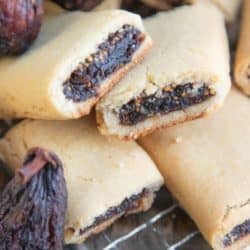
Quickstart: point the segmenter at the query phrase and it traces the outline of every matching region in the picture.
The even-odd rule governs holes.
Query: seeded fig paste
[[[171,1],[167,0],[167,2],[166,0],[167,4],[171,5],[171,7],[177,7],[187,4],[187,5],[190,4],[189,1],[181,0],[169,0]]]
[[[106,213],[95,218],[94,222],[91,225],[80,230],[80,233],[81,235],[85,233],[95,227],[96,227],[118,215],[128,214],[128,213],[138,209],[142,206],[141,205],[143,198],[146,198],[149,194],[149,190],[145,189],[142,189],[144,190],[140,193],[135,195],[130,196],[129,198],[125,198],[120,205],[113,207],[109,208]]]
[[[155,115],[163,115],[175,111],[182,110],[190,106],[201,103],[211,97],[215,95],[215,91],[205,83],[200,84],[190,83],[185,83],[187,84],[177,86],[173,84],[166,87],[160,91],[150,95],[148,95],[143,91],[138,97],[131,100],[127,103],[121,106],[118,112],[120,124],[132,126],[146,119]]]
[[[228,247],[232,245],[235,241],[236,242],[247,235],[250,234],[250,218],[243,223],[234,227],[231,232],[224,236],[223,241],[222,239],[224,247]]]
[[[108,39],[99,45],[96,53],[91,54],[85,61],[79,64],[76,70],[73,71],[68,79],[64,82],[63,87],[63,92],[67,100],[71,100],[76,103],[85,101],[90,98],[97,96],[100,84],[112,74],[130,62],[134,53],[142,43],[145,37],[138,29],[131,25],[127,25],[121,26],[123,27],[114,33],[109,34]]]

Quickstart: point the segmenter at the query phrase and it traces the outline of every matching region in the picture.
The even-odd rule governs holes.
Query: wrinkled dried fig
[[[36,38],[39,32],[42,23],[43,9],[43,0],[0,0],[0,55],[14,55],[19,54],[27,50]]]
[[[62,165],[58,158],[52,153],[45,150],[36,148],[29,153],[22,167],[16,173],[12,180],[8,183],[0,197],[0,249],[7,250],[60,250],[63,246],[63,238],[65,214],[67,205],[67,192]]]
[[[103,1],[104,0],[52,0],[62,6],[64,8],[68,10],[78,10],[89,11],[96,7],[97,5]]]

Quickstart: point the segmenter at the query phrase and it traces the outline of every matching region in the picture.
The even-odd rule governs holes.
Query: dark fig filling
[[[124,9],[138,14],[142,16],[142,17],[146,17],[151,16],[157,13],[158,11],[158,10],[155,6],[154,8],[154,4],[149,5],[144,3],[140,0],[122,0],[122,6],[121,4],[122,9]],[[179,6],[191,4],[191,0],[165,0],[166,4],[166,5],[168,8],[172,8],[179,7]]]
[[[250,218],[243,223],[234,227],[230,233],[226,234],[222,240],[224,247],[228,247],[232,245],[234,243],[241,239],[249,234],[250,234]]]
[[[142,189],[144,190],[140,193],[132,196],[128,198],[125,198],[119,206],[112,207],[108,209],[106,213],[95,218],[94,223],[93,221],[92,225],[86,227],[80,230],[80,235],[82,235],[93,228],[94,228],[104,223],[109,220],[118,215],[128,214],[128,213],[138,209],[142,206],[141,205],[142,200],[148,196],[149,192],[147,189]]]
[[[199,84],[189,83],[185,83],[187,84],[177,86],[173,84],[166,87],[160,91],[153,94],[147,96],[145,92],[142,92],[139,97],[135,98],[131,100],[127,103],[121,106],[118,112],[119,114],[119,120],[121,125],[126,125],[130,126],[135,125],[140,122],[146,119],[155,115],[162,115],[167,114],[174,111],[182,110],[190,106],[201,103],[211,97],[215,95],[215,91],[209,86],[205,83]]]
[[[68,10],[78,10],[89,11],[96,7],[99,4],[104,0],[52,0],[55,2],[60,5],[64,8]]]
[[[76,70],[73,71],[70,76],[63,84],[63,92],[67,100],[71,100],[76,103],[85,101],[90,98],[98,96],[98,91],[100,86],[103,81],[107,79],[110,75],[114,73],[123,67],[127,64],[131,62],[133,55],[142,43],[144,41],[145,35],[133,26],[128,24],[121,26],[123,27],[114,33],[109,34],[107,40],[99,45],[96,53],[91,54],[85,61],[79,64]]]
[[[190,4],[190,1],[186,0],[166,0],[167,4],[168,4],[172,7],[178,7],[186,4]]]

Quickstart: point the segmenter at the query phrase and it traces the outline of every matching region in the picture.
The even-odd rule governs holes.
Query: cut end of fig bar
[[[218,92],[214,85],[206,82],[189,82],[181,84],[169,84],[162,88],[158,87],[157,90],[148,94],[146,88],[136,96],[120,105],[108,104],[103,105],[101,104],[97,106],[97,123],[98,121],[100,131],[104,134],[116,136],[122,139],[136,139],[141,136],[147,135],[157,129],[171,126],[189,120],[195,119],[205,115],[215,107],[211,107],[211,102],[218,106],[220,101],[218,97]]]
[[[78,65],[77,69],[72,72],[68,80],[65,81],[63,85],[63,91],[65,98],[74,102],[77,103],[86,101],[91,98],[96,97],[100,94],[100,87],[106,79],[123,67],[132,61],[133,54],[135,53],[144,40],[146,36],[142,32],[132,25],[127,24],[122,26],[119,30],[113,33],[110,33],[106,41],[102,42],[98,47],[96,52],[92,54],[81,63]]]
[[[196,84],[189,83],[177,86],[173,84],[166,87],[160,91],[150,95],[146,95],[143,91],[140,96],[131,100],[127,103],[123,105],[119,110],[119,118],[120,124],[129,126],[135,125],[140,122],[145,120],[150,117],[157,115],[164,115],[175,111],[182,110],[193,105],[201,103],[211,97],[215,95],[215,90],[205,83],[201,84]]]

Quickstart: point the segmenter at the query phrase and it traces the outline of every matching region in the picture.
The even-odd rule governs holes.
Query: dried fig
[[[0,55],[14,55],[19,54],[27,50],[36,38],[39,32],[42,23],[43,9],[43,0],[0,0]]]
[[[141,1],[139,0],[122,0],[122,9],[124,9],[138,14],[142,16],[143,17],[147,17],[152,15],[156,13],[156,10],[145,4]]]
[[[61,162],[52,152],[37,148],[30,151],[22,167],[17,171],[15,175],[7,185],[0,197],[0,249],[7,250],[59,250],[63,248],[63,238],[65,214],[67,206],[67,191]]]
[[[98,4],[102,2],[102,0],[52,0],[62,6],[64,8],[68,10],[78,10],[89,11],[96,7]]]

